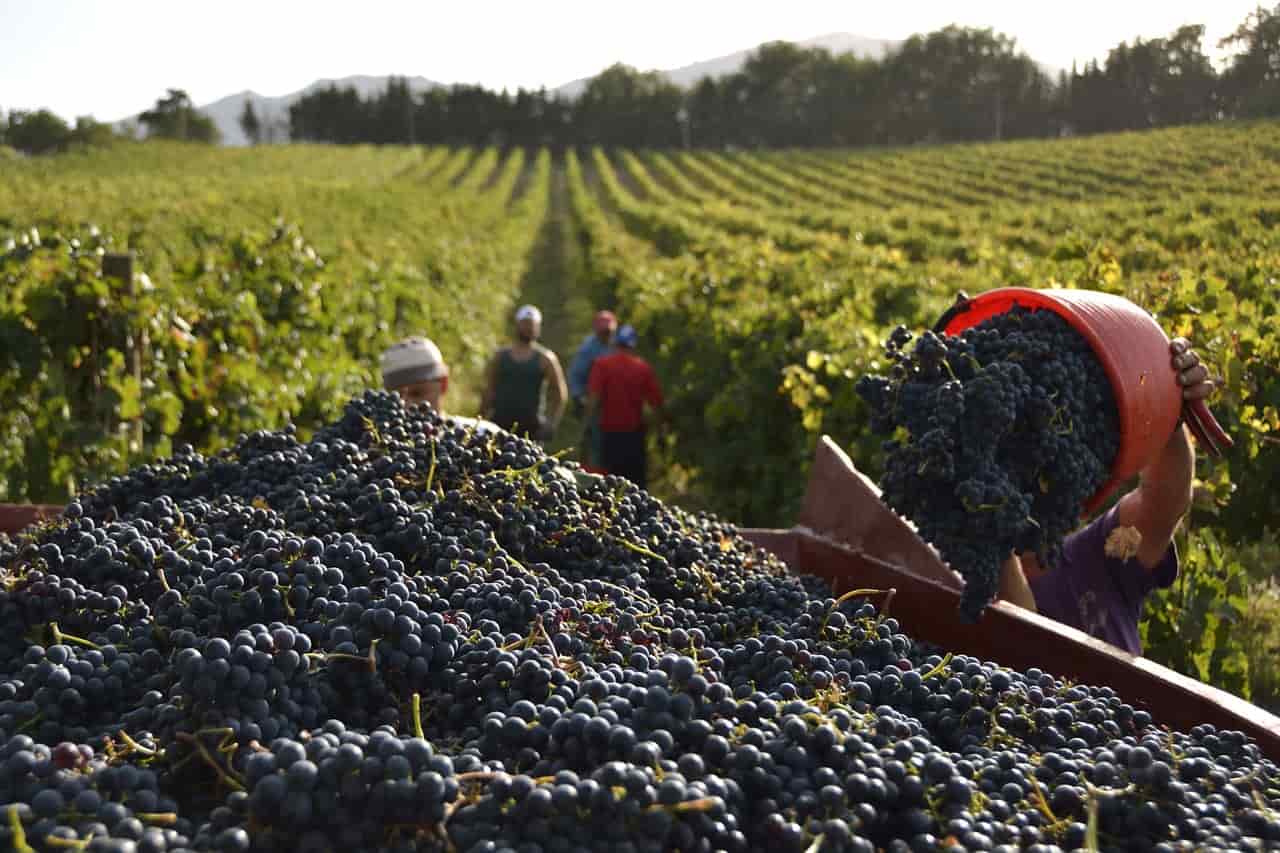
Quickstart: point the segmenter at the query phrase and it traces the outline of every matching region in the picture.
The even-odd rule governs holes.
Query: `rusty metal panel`
[[[11,535],[17,533],[28,526],[42,520],[59,517],[63,510],[63,506],[22,504],[0,504],[0,533],[5,533]]]
[[[797,527],[810,530],[820,536],[871,554],[956,590],[963,588],[960,579],[919,536],[907,521],[884,505],[880,498],[880,491],[873,481],[857,470],[848,456],[825,434],[818,443]]]
[[[1086,684],[1112,687],[1132,705],[1149,710],[1158,723],[1185,730],[1202,723],[1243,731],[1257,740],[1261,749],[1272,759],[1280,761],[1280,719],[1246,701],[1107,644],[1080,631],[1003,601],[991,605],[977,624],[966,624],[958,616],[959,592],[919,574],[801,530],[790,531],[742,529],[739,534],[780,556],[792,570],[827,578],[836,595],[855,588],[897,589],[889,609],[908,636],[1021,671],[1033,667]]]
[[[794,567],[799,563],[798,539],[792,530],[780,529],[755,529],[739,529],[739,533],[754,544],[770,552],[781,560],[789,567]]]

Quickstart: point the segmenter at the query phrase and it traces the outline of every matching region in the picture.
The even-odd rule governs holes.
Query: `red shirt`
[[[654,407],[662,405],[663,397],[656,376],[647,362],[632,353],[619,350],[599,358],[593,363],[588,382],[588,392],[600,398],[600,430],[611,432],[631,432],[643,428],[643,406],[646,402]]]

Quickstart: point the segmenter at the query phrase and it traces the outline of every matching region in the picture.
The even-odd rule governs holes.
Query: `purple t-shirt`
[[[1051,570],[1029,583],[1039,613],[1062,623],[1069,625],[1136,655],[1142,654],[1138,626],[1145,598],[1153,589],[1169,587],[1177,577],[1178,559],[1175,547],[1171,544],[1157,567],[1149,571],[1136,558],[1123,560],[1105,555],[1105,543],[1118,524],[1118,508],[1113,508],[1064,540],[1061,560]]]

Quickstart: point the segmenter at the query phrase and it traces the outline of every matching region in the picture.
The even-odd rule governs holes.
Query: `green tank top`
[[[494,421],[505,429],[510,429],[517,423],[529,431],[536,430],[540,411],[544,378],[543,360],[545,356],[542,346],[534,345],[534,354],[524,361],[515,360],[509,349],[504,349],[499,356],[496,375],[494,405]]]

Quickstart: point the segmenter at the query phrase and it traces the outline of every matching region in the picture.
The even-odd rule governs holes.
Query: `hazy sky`
[[[1206,45],[1217,57],[1216,42],[1240,24],[1259,0],[1076,0],[1072,2],[903,0],[896,2],[789,0],[632,0],[622,3],[599,0],[391,2],[384,0],[253,0],[217,0],[200,4],[176,0],[0,0],[0,108],[48,107],[68,118],[85,113],[113,121],[150,106],[166,87],[185,88],[199,105],[248,88],[265,95],[286,94],[322,77],[391,73],[424,76],[436,81],[478,83],[495,88],[553,86],[595,73],[617,60],[645,69],[676,67],[776,39],[801,39],[835,31],[894,40],[954,23],[994,28],[1011,36],[1037,61],[1065,69],[1075,60],[1102,58],[1118,41],[1165,36],[1184,23],[1206,24]]]

